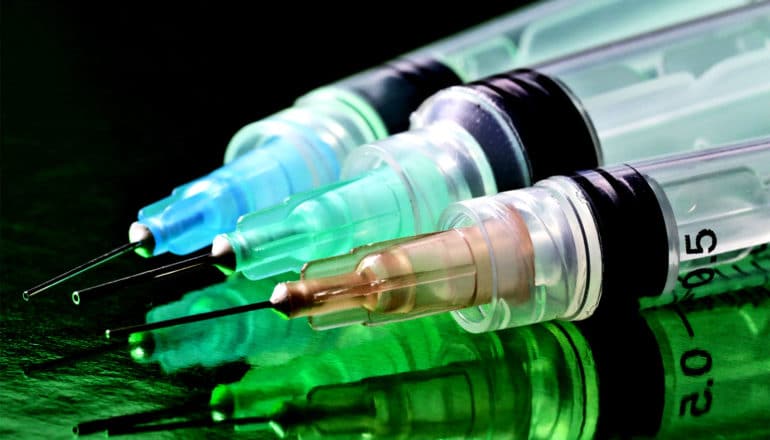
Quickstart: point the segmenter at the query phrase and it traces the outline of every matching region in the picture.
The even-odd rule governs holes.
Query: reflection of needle
[[[37,363],[28,363],[21,368],[26,376],[30,376],[37,372],[54,370],[60,367],[71,365],[79,361],[100,356],[104,354],[127,348],[125,342],[120,342],[100,346],[84,350],[65,356]]]

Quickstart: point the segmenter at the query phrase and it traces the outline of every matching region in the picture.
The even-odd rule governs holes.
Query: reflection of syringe
[[[276,314],[245,313],[218,319],[211,323],[199,323],[132,335],[129,340],[131,357],[140,363],[158,363],[164,372],[169,373],[188,367],[199,365],[211,367],[248,358],[261,366],[284,362],[299,352],[311,352],[316,344],[324,340],[334,340],[335,332],[315,332],[303,322],[288,322]],[[267,298],[276,283],[296,279],[296,274],[255,281],[245,279],[236,274],[225,282],[189,293],[177,301],[155,307],[147,313],[146,320],[151,322],[245,305]],[[285,345],[280,347],[264,342],[277,339],[285,341]],[[260,349],[266,344],[270,346],[268,350]]]
[[[130,243],[25,292],[25,299],[102,262],[133,249],[145,256],[166,253],[186,254],[210,244],[216,234],[232,231],[240,215],[276,204],[288,195],[308,190],[338,180],[341,161],[356,147],[406,129],[409,115],[424,99],[442,88],[632,35],[748,3],[744,0],[705,1],[701,0],[660,0],[634,1],[598,0],[587,2],[559,0],[546,2],[518,11],[419,50],[395,61],[316,90],[300,98],[293,107],[244,127],[230,140],[225,157],[226,164],[208,175],[175,189],[170,196],[144,207],[129,230]]]
[[[353,383],[320,385],[299,396],[294,393],[281,394],[279,384],[273,394],[260,393],[260,387],[222,385],[212,395],[213,420],[204,424],[211,426],[228,426],[251,423],[269,424],[279,435],[297,434],[301,439],[360,438],[462,438],[529,439],[652,436],[659,438],[755,438],[770,435],[766,417],[770,407],[770,351],[766,350],[770,329],[770,290],[766,286],[714,296],[708,307],[697,301],[644,312],[643,317],[628,315],[612,328],[590,320],[576,326],[565,321],[477,335],[465,334],[444,342],[450,347],[431,369],[369,378]],[[156,431],[179,427],[156,421],[121,425],[119,419],[102,423],[111,433]],[[281,378],[291,381],[297,371],[288,367]],[[313,366],[308,363],[303,375],[313,375]],[[452,354],[461,353],[466,357],[455,358]],[[422,339],[417,333],[410,340]]]
[[[706,284],[716,281],[721,289],[766,282],[767,255],[762,246],[770,241],[770,139],[739,145],[579,173],[573,177],[552,177],[528,188],[453,204],[445,212],[439,227],[448,231],[361,247],[348,255],[307,263],[301,281],[278,284],[269,302],[260,303],[260,308],[274,308],[291,317],[312,316],[311,322],[317,329],[358,323],[373,324],[410,319],[438,312],[454,311],[455,320],[468,331],[481,332],[555,319],[577,320],[593,315],[603,292],[621,291],[636,298],[652,297],[656,302],[672,302],[710,292]],[[754,271],[732,279],[715,276],[723,259],[726,264],[747,254]],[[178,324],[171,321],[119,329],[121,333]]]
[[[282,370],[300,371],[308,366],[293,358],[313,356],[313,364],[319,363],[314,370],[318,373],[328,368],[331,381],[352,380],[365,376],[353,374],[356,365],[360,365],[363,373],[373,373],[381,368],[383,374],[416,367],[431,359],[443,336],[453,336],[461,331],[448,316],[412,321],[399,326],[382,326],[375,328],[352,326],[321,332],[315,331],[299,319],[287,321],[276,314],[262,314],[254,312],[224,317],[208,323],[198,323],[133,334],[129,337],[130,352],[135,361],[146,363],[158,363],[166,373],[193,366],[214,366],[243,359],[259,367],[259,377],[280,377]],[[188,294],[179,301],[156,307],[146,314],[148,323],[208,312],[229,307],[235,307],[268,298],[270,292],[278,280],[272,279],[253,281],[235,277],[227,282]],[[347,359],[327,358],[326,352],[334,350],[336,354],[343,348],[365,344],[373,344],[389,353],[388,358],[377,358],[364,352],[353,351]],[[410,334],[419,334],[430,342],[425,345],[405,344]],[[274,384],[271,379],[259,385],[263,390]],[[342,370],[348,375],[341,377],[333,374]],[[260,372],[274,371],[266,376]],[[342,364],[353,365],[341,368]],[[404,350],[398,350],[404,344]]]
[[[453,202],[525,186],[548,176],[594,167],[604,159],[619,161],[678,151],[698,150],[707,145],[770,134],[770,122],[763,111],[770,103],[770,51],[761,42],[770,35],[770,4],[761,4],[656,34],[639,37],[611,47],[593,51],[532,70],[518,70],[462,86],[449,88],[431,97],[412,117],[415,129],[356,149],[346,161],[342,176],[352,180],[289,198],[277,207],[242,217],[235,231],[215,238],[208,262],[235,263],[233,268],[254,279],[301,268],[306,261],[341,254],[361,244],[434,231],[441,211]],[[196,267],[191,260],[78,292],[106,291],[120,284]],[[718,44],[725,49],[716,55],[706,50]],[[636,116],[632,121],[616,117],[628,111]],[[643,103],[629,107],[630,96]]]

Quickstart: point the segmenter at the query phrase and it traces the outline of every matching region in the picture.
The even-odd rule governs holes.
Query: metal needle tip
[[[32,297],[48,289],[91,269],[117,257],[136,249],[144,245],[145,241],[137,241],[135,242],[127,243],[76,267],[44,282],[24,291],[21,295],[26,302]]]

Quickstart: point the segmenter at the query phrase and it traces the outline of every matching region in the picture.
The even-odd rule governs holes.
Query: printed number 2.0
[[[709,412],[712,404],[713,396],[711,389],[714,383],[713,379],[709,378],[706,383],[707,387],[700,393],[696,392],[683,396],[680,402],[679,415],[681,417],[687,415],[688,413],[694,417],[699,417]],[[680,358],[680,367],[684,375],[690,377],[700,377],[710,372],[713,363],[711,355],[708,351],[700,349],[691,349],[682,354]],[[699,406],[699,400],[702,395],[703,399],[703,404]]]

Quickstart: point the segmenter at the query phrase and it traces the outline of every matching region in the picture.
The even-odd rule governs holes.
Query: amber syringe
[[[349,254],[308,263],[303,269],[302,280],[278,284],[268,302],[208,313],[213,316],[270,307],[290,317],[309,316],[314,327],[319,329],[360,323],[370,325],[452,311],[459,324],[470,332],[483,332],[557,319],[578,320],[591,316],[599,305],[602,292],[626,292],[646,306],[672,302],[767,283],[770,272],[770,138],[727,147],[581,172],[570,177],[558,176],[543,180],[532,187],[456,203],[443,212],[437,233],[383,242],[355,249]],[[153,329],[205,319],[207,313],[120,329],[120,333]]]

